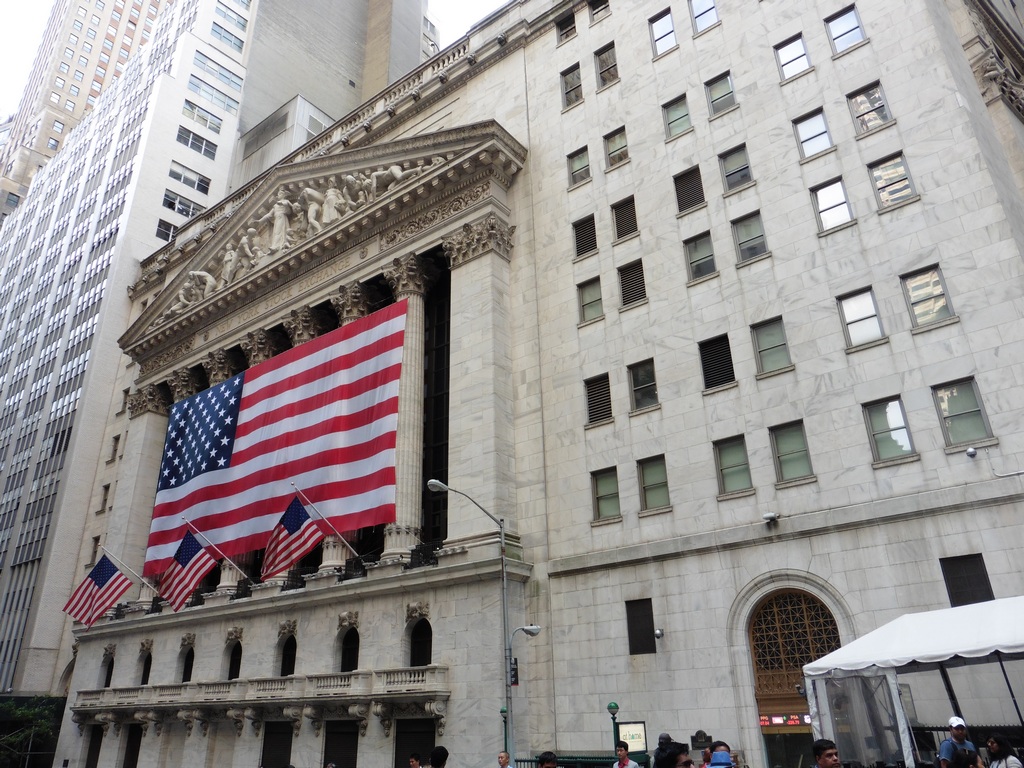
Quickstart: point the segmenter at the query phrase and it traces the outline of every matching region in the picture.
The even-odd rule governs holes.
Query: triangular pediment
[[[122,337],[119,344],[135,359],[141,358],[273,289],[326,259],[354,247],[443,202],[457,190],[487,176],[507,189],[525,160],[526,150],[494,121],[488,122],[351,150],[338,146],[316,158],[276,166],[237,194],[202,214],[202,221],[188,223],[189,233],[143,263],[143,277],[131,288],[135,296],[158,289],[145,310]]]

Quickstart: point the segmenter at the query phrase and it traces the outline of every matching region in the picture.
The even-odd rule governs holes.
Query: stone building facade
[[[695,744],[720,737],[751,767],[799,764],[811,744],[799,667],[902,613],[1021,593],[1019,508],[1024,454],[1020,390],[1024,307],[1021,21],[1014,6],[976,0],[734,3],[603,0],[524,2],[507,7],[262,176],[180,228],[176,240],[147,258],[135,283],[117,390],[130,391],[123,413],[112,406],[107,425],[124,439],[110,511],[85,529],[135,568],[143,557],[169,405],[283,350],[403,297],[409,300],[398,431],[396,523],[354,536],[360,560],[330,541],[307,571],[248,588],[224,564],[197,605],[173,615],[147,588],[78,639],[68,667],[69,703],[57,757],[74,766],[404,765],[409,752],[444,742],[457,765],[485,766],[503,743],[503,645],[512,642],[521,684],[512,691],[515,754],[611,752],[608,702],[618,703],[618,718]],[[510,628],[539,624],[539,637],[502,637],[499,531],[468,499],[425,489],[437,477],[506,522]],[[845,744],[843,758],[869,765],[887,759],[870,744]],[[948,713],[917,693],[919,726],[941,726]],[[269,214],[285,200],[285,221],[275,230]]]

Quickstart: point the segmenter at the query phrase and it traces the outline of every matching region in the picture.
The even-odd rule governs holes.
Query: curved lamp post
[[[505,642],[504,657],[505,713],[506,720],[505,751],[509,753],[510,765],[515,766],[514,720],[512,702],[511,680],[512,638],[516,632],[522,631],[530,637],[534,637],[541,631],[541,627],[534,625],[516,628],[509,633],[509,618],[506,547],[505,522],[503,518],[498,518],[482,506],[469,495],[435,479],[429,479],[426,487],[433,492],[457,494],[466,498],[499,527],[500,541],[501,591],[502,613],[502,635]]]

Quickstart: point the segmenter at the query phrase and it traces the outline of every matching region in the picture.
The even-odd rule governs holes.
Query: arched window
[[[148,685],[152,666],[152,654],[148,652],[144,654],[141,662],[140,685]]]
[[[355,627],[350,627],[343,637],[341,643],[341,659],[340,672],[349,672],[358,669],[359,657],[359,634]]]
[[[227,680],[233,680],[239,678],[242,658],[242,643],[236,641],[230,648],[228,663]]]
[[[192,677],[195,653],[193,648],[189,647],[185,653],[182,660],[182,665],[181,682],[186,683],[191,681]]]
[[[426,666],[431,663],[432,645],[432,631],[429,621],[424,618],[420,618],[413,627],[410,636],[410,660],[409,664],[411,667]]]
[[[297,644],[294,635],[290,635],[283,643],[281,651],[281,659],[280,676],[289,676],[294,674],[296,660]]]
[[[114,667],[114,659],[113,655],[107,655],[104,661],[103,668],[103,674],[104,678],[102,688],[108,688],[111,686]]]

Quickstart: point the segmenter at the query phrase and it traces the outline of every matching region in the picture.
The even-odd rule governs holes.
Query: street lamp
[[[613,701],[608,704],[606,708],[611,717],[613,725],[613,741],[617,744],[619,738],[618,725],[616,720],[619,709],[619,705]]]
[[[510,674],[511,670],[511,648],[512,636],[509,632],[509,618],[506,551],[505,520],[495,516],[467,494],[451,487],[436,479],[429,479],[426,487],[433,492],[458,494],[466,498],[498,526],[500,539],[501,590],[502,610],[502,636],[505,643],[504,677],[505,687],[505,707],[507,715],[507,721],[505,750],[509,755],[511,765],[515,765],[514,746],[514,722]],[[531,636],[535,636],[541,629],[532,624],[530,628],[518,628],[514,631],[521,629]]]

